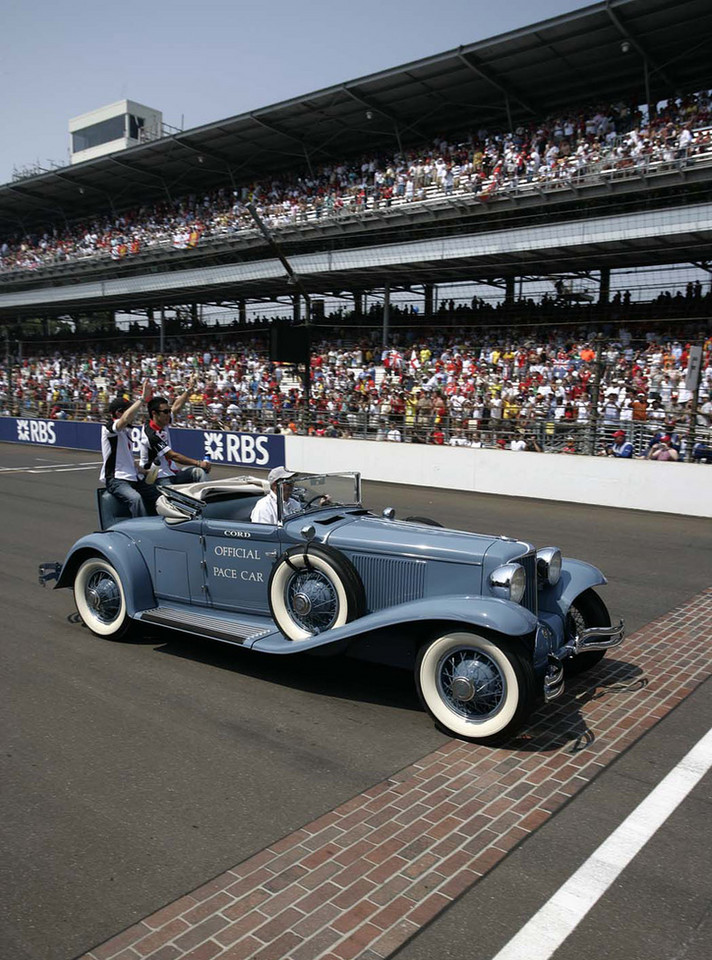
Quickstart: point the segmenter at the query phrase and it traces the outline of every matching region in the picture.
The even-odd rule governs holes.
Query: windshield
[[[290,495],[291,507],[288,517],[329,506],[361,506],[360,474],[356,473],[339,474],[299,475],[294,478],[294,485]],[[280,519],[285,520],[284,511],[280,508]],[[278,503],[282,504],[282,497],[278,495]]]

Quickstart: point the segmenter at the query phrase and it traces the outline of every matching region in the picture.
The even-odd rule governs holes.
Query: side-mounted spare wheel
[[[365,592],[360,576],[351,562],[336,550],[321,544],[311,543],[290,548],[279,558],[272,571],[268,586],[268,595],[271,612],[277,626],[289,640],[303,640],[356,619],[365,613]]]
[[[534,699],[534,681],[531,663],[524,649],[520,651],[514,642],[501,638],[493,639],[473,632],[455,630],[437,637],[421,648],[416,665],[416,684],[421,701],[441,729],[462,739],[491,745],[500,742],[513,734],[522,724],[532,710]]]
[[[94,556],[83,561],[76,573],[73,586],[74,597],[78,612],[83,622],[96,636],[117,638],[126,635],[133,623],[128,616],[124,588],[120,576],[111,563],[102,557]]]

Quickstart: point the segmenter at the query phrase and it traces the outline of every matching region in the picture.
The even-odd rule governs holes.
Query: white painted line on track
[[[550,899],[495,956],[492,960],[547,960],[573,931],[625,868],[712,767],[712,730],[709,730],[677,765]]]
[[[0,473],[12,473],[32,471],[36,471],[46,472],[46,468],[37,467],[36,465],[31,466],[27,465],[28,466],[8,467],[0,467]]]
[[[84,470],[96,468],[101,465],[101,460],[96,461],[82,462],[72,465],[59,462],[41,466],[33,465],[27,465],[12,467],[0,467],[0,473],[13,473],[24,472],[46,474],[46,473],[65,472],[75,470]]]
[[[55,468],[51,470],[47,470],[42,468],[35,468],[29,469],[25,472],[36,474],[40,474],[83,471],[95,469],[96,465],[92,465],[90,466],[81,466],[69,467]]]

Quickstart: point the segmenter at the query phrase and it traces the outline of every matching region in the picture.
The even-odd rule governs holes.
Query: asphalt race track
[[[2,766],[0,776],[0,957],[10,960],[71,960],[335,809],[426,757],[452,747],[419,707],[411,678],[397,671],[333,659],[269,658],[156,630],[136,642],[106,642],[92,636],[77,620],[70,591],[43,590],[37,583],[37,563],[61,559],[77,537],[96,528],[94,498],[99,465],[95,454],[4,444],[0,446],[1,611]],[[590,782],[449,905],[398,946],[399,958],[489,960],[499,951],[712,726],[711,682],[707,680],[679,698],[679,703],[609,763]],[[374,509],[394,504],[399,516],[429,515],[448,526],[512,535],[588,560],[602,568],[611,582],[601,591],[614,617],[623,616],[630,635],[712,586],[712,521],[626,511],[366,483],[365,502]],[[557,960],[597,958],[703,960],[712,939],[711,817],[712,779],[708,773],[621,874],[556,953]],[[384,950],[350,955],[376,960]],[[127,948],[121,960],[143,956]],[[163,958],[189,956],[163,950]]]

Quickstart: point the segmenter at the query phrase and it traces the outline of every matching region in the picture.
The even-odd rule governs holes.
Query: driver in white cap
[[[277,497],[278,481],[282,480],[282,495],[283,499],[282,510],[283,518],[301,509],[301,505],[291,495],[294,486],[292,479],[296,474],[282,466],[272,468],[267,477],[271,489],[269,493],[256,502],[250,517],[252,522],[270,524],[278,524],[278,508]]]

